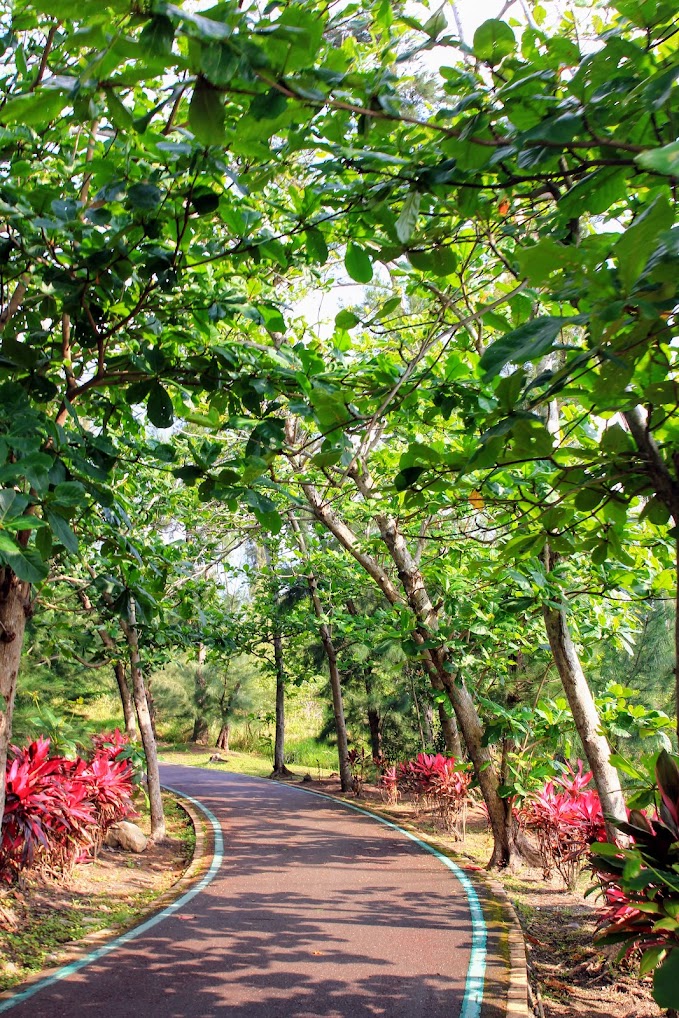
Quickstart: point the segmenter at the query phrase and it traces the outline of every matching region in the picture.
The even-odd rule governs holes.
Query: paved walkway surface
[[[220,819],[225,841],[224,863],[214,880],[185,907],[130,943],[68,977],[44,988],[8,1012],[15,1018],[94,1016],[98,1018],[205,1018],[224,1015],[242,1018],[459,1018],[470,954],[471,922],[464,891],[451,871],[408,839],[371,819],[292,786],[220,772],[164,764],[162,781],[202,801]]]

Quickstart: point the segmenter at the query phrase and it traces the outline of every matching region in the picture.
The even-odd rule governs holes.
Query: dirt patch
[[[616,948],[600,948],[594,942],[596,927],[596,905],[593,898],[585,898],[585,892],[592,882],[584,873],[575,892],[564,890],[559,879],[545,880],[541,870],[525,867],[517,873],[497,873],[517,913],[526,941],[532,1009],[538,1018],[658,1018],[664,1013],[652,999],[652,978],[638,979],[633,965],[615,964]],[[402,823],[437,841],[444,850],[455,853],[464,867],[475,869],[483,868],[491,854],[492,840],[484,814],[478,806],[469,810],[465,840],[447,834],[434,811],[406,797],[389,806],[378,786],[366,784],[359,799],[349,795],[342,796],[339,780],[334,777],[326,780],[312,780],[307,787],[343,798],[350,802],[381,812],[397,823]]]
[[[189,816],[174,801],[166,798],[165,803],[168,837],[162,845],[151,845],[140,855],[104,848],[96,860],[76,865],[72,873],[61,881],[35,876],[26,877],[19,886],[9,889],[0,895],[0,991],[11,988],[42,968],[57,965],[66,951],[88,934],[109,928],[117,932],[130,926],[153,905],[154,900],[171,887],[183,874],[191,861],[195,837]],[[148,817],[142,816],[135,821],[148,834],[149,828]]]

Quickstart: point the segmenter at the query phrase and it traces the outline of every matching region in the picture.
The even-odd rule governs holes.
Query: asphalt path
[[[458,1018],[462,1010],[472,941],[471,917],[465,893],[454,873],[404,835],[336,803],[289,785],[227,773],[163,764],[162,781],[204,803],[218,819],[224,835],[224,860],[214,879],[185,906],[144,933],[67,977],[50,983],[8,1011],[15,1018],[94,1016],[101,1018],[203,1018],[226,1015],[242,1018]]]

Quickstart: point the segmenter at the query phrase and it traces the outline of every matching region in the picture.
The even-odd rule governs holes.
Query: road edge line
[[[463,1000],[459,1018],[480,1018],[486,970],[487,938],[487,926],[480,900],[472,881],[464,869],[434,846],[405,828],[376,812],[369,810],[327,793],[297,785],[286,785],[298,789],[303,792],[331,801],[375,820],[403,835],[434,856],[453,873],[464,891],[471,917],[472,933],[472,940]]]
[[[146,914],[150,916],[121,934],[109,928],[97,932],[81,939],[73,950],[72,960],[58,966],[35,974],[21,984],[19,989],[10,989],[0,994],[0,1014],[25,1001],[43,989],[66,978],[130,942],[179,910],[210,884],[220,869],[224,856],[224,845],[221,825],[212,811],[197,799],[164,783],[163,788],[178,799],[192,821],[196,835],[196,843],[192,860],[188,868],[175,884],[157,898]],[[203,829],[204,824],[212,831],[212,856],[208,864],[207,839]],[[106,941],[93,949],[87,949],[102,940]],[[184,890],[188,883],[190,889]]]

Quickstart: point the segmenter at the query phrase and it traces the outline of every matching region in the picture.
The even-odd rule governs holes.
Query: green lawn
[[[231,751],[227,754],[222,754],[212,747],[198,746],[192,744],[162,745],[158,747],[159,759],[166,763],[174,763],[244,774],[257,777],[268,777],[273,769],[270,757],[254,753],[246,753]],[[296,764],[288,764],[292,773],[301,778],[308,772],[314,777],[318,776],[319,770],[318,766],[308,766]],[[210,762],[210,757],[216,754],[228,757],[226,762]],[[320,767],[321,776],[327,776],[333,771],[328,767]]]

